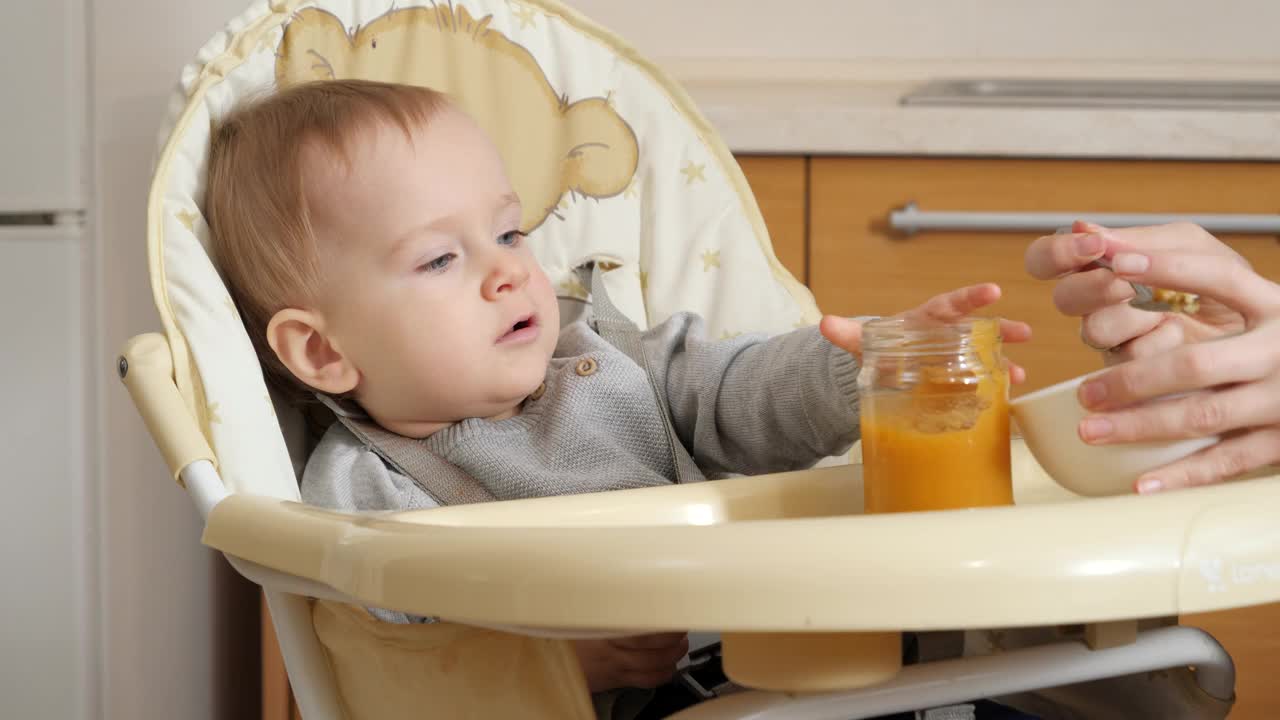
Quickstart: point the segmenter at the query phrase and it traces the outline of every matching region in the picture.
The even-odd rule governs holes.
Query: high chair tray
[[[1280,601],[1280,476],[1145,497],[1077,498],[1051,483],[1018,442],[1014,446],[1016,507],[862,516],[861,465],[665,487],[372,515],[342,514],[260,496],[230,495],[211,511],[203,540],[210,547],[280,572],[315,581],[358,603],[475,624],[532,629],[639,631],[692,628],[725,631],[917,630],[1063,624],[1173,615]]]

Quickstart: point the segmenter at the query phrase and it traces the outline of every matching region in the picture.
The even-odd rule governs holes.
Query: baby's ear
[[[298,379],[312,388],[331,395],[340,395],[354,390],[359,381],[359,371],[323,331],[322,318],[315,312],[293,308],[287,308],[276,313],[268,324],[266,335],[268,343],[284,366]]]

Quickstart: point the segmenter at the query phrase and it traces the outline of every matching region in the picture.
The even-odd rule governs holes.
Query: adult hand
[[[665,633],[618,638],[581,640],[572,642],[584,672],[589,690],[594,693],[621,687],[655,688],[669,681],[675,673],[677,662],[688,653],[688,638],[686,633]]]
[[[1064,312],[1079,312],[1087,318],[1083,334],[1087,342],[1122,344],[1111,360],[1128,360],[1080,386],[1080,403],[1093,412],[1078,428],[1084,441],[1099,444],[1152,441],[1219,435],[1223,441],[1191,456],[1146,474],[1136,481],[1139,493],[1206,484],[1234,477],[1280,462],[1280,285],[1256,274],[1242,258],[1201,229],[1185,225],[1113,230],[1076,226],[1077,234],[1040,239],[1027,252],[1028,269],[1043,278],[1056,268],[1088,266],[1090,256],[1109,256],[1113,270],[1089,271],[1060,280],[1054,299]],[[1125,280],[1201,295],[1201,311],[1194,316],[1145,312],[1123,305],[1132,294]],[[1087,235],[1103,241],[1101,250],[1094,243]],[[1171,394],[1179,397],[1149,402]]]
[[[900,313],[900,317],[931,322],[954,322],[969,316],[976,311],[993,304],[1001,297],[1001,290],[998,285],[986,283],[958,289],[935,296],[916,308]],[[860,323],[854,319],[828,315],[821,320],[820,331],[830,342],[855,355],[860,355],[862,327]],[[1013,343],[1024,342],[1031,338],[1031,327],[1023,322],[1003,319],[999,322],[1002,341]],[[1010,362],[1010,381],[1019,384],[1025,379],[1025,371],[1019,366]]]
[[[1141,258],[1156,255],[1167,257],[1179,256],[1194,264],[1198,256],[1229,260],[1247,271],[1250,267],[1244,258],[1198,226],[1186,223],[1110,230],[1088,222],[1076,222],[1071,233],[1041,237],[1028,248],[1025,257],[1026,268],[1033,277],[1057,281],[1053,295],[1055,306],[1066,315],[1081,317],[1081,337],[1085,344],[1104,353],[1108,365],[1158,353],[1185,344],[1243,331],[1245,322],[1239,311],[1210,296],[1202,297],[1199,311],[1194,315],[1144,312],[1128,305],[1135,292],[1125,279],[1135,279],[1139,275],[1120,276],[1139,267],[1114,267],[1118,257],[1120,264],[1141,263]],[[1111,261],[1115,271],[1089,266],[1101,257]]]

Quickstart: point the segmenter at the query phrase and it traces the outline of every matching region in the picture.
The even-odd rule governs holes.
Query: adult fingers
[[[1124,304],[1106,307],[1083,318],[1081,324],[1081,339],[1087,345],[1096,349],[1104,349],[1115,348],[1152,330],[1161,323],[1163,315],[1136,309]]]
[[[1102,235],[1096,232],[1077,232],[1044,236],[1033,241],[1024,254],[1024,262],[1027,272],[1034,277],[1045,280],[1057,278],[1068,273],[1078,271],[1104,255],[1107,246]]]
[[[1144,494],[1209,484],[1230,479],[1277,464],[1280,460],[1280,427],[1259,428],[1225,440],[1181,460],[1141,476],[1135,484],[1135,490]]]
[[[1280,285],[1265,278],[1255,272],[1247,265],[1231,257],[1217,254],[1163,254],[1121,253],[1113,258],[1112,265],[1116,273],[1127,280],[1144,283],[1152,286],[1193,293],[1216,300],[1244,314],[1254,322],[1270,316],[1280,315]]]
[[[1142,335],[1126,342],[1110,351],[1112,364],[1155,355],[1166,352],[1193,341],[1187,333],[1187,327],[1181,316],[1165,315],[1153,329]]]
[[[1242,260],[1241,256],[1201,227],[1189,222],[1177,222],[1169,224],[1120,228],[1104,228],[1100,226],[1093,226],[1107,244],[1107,258],[1126,251],[1146,252],[1156,254],[1210,254],[1231,257]]]
[[[1082,384],[1079,390],[1079,399],[1082,405],[1091,410],[1104,410],[1120,408],[1162,396],[1223,385],[1256,381],[1275,373],[1280,365],[1280,323],[1274,323],[1266,327],[1240,335],[1213,341],[1185,345],[1161,354],[1116,366]],[[1276,398],[1267,398],[1274,403]]]
[[[1156,441],[1218,435],[1238,429],[1280,424],[1280,404],[1273,399],[1280,390],[1280,382],[1248,383],[1217,391],[1207,390],[1159,402],[1144,404],[1133,408],[1088,416],[1081,422],[1079,432],[1081,439],[1092,444],[1103,444]]]
[[[1106,307],[1126,302],[1136,296],[1131,284],[1117,278],[1110,270],[1099,268],[1075,273],[1061,279],[1055,284],[1053,292],[1053,301],[1058,310],[1067,316],[1085,316]]]

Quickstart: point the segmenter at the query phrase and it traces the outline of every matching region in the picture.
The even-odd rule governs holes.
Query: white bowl
[[[1083,382],[1097,373],[1092,373],[1019,397],[1011,402],[1011,413],[1016,420],[1027,446],[1036,460],[1058,484],[1075,493],[1088,496],[1118,495],[1133,492],[1136,479],[1146,472],[1183,458],[1218,441],[1216,436],[1163,442],[1102,445],[1087,445],[1078,434],[1079,423],[1088,413],[1078,402],[1077,390]]]

